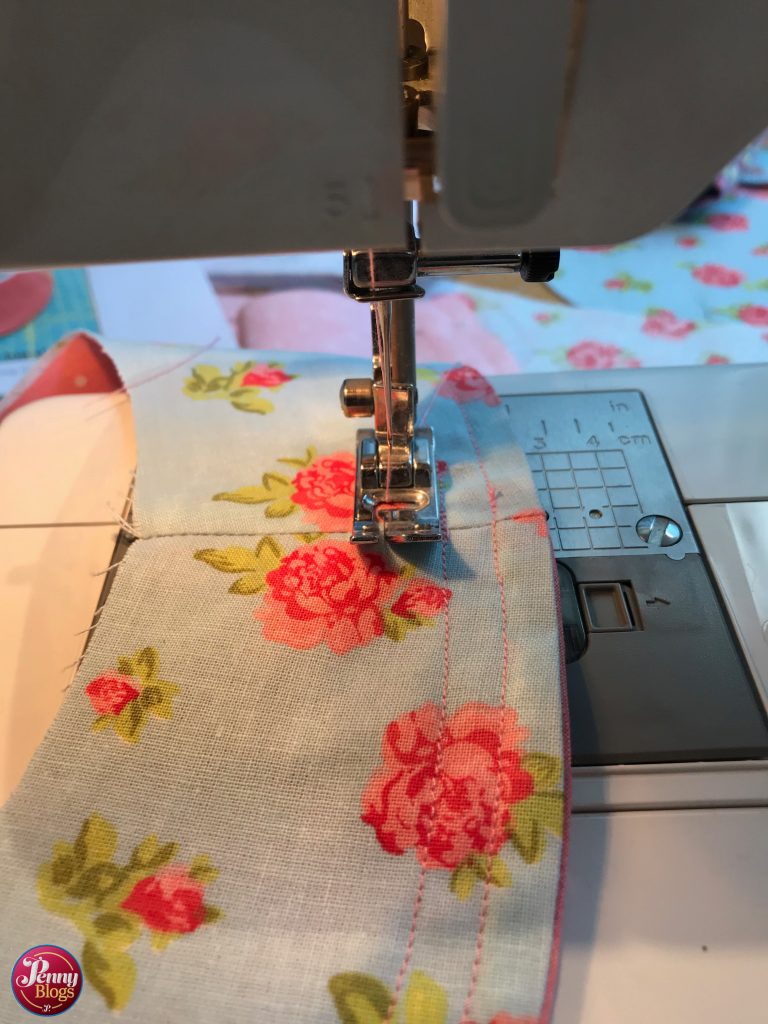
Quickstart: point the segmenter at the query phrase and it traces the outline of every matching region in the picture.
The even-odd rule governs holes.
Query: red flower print
[[[679,318],[670,310],[658,309],[649,312],[642,326],[643,332],[650,335],[659,336],[682,340],[692,331],[696,329],[696,324],[692,321],[687,321]]]
[[[330,455],[318,458],[294,477],[293,484],[295,490],[291,497],[292,501],[303,508],[305,520],[314,523],[321,531],[345,531],[353,515],[355,475],[355,458],[349,453],[340,451]]]
[[[622,354],[622,350],[617,346],[590,340],[584,340],[568,349],[566,355],[567,361],[573,366],[580,369],[605,369],[615,367]]]
[[[138,697],[140,690],[134,685],[136,681],[133,677],[116,673],[106,673],[91,680],[85,688],[86,693],[95,712],[100,715],[118,715],[126,705]]]
[[[399,580],[398,574],[388,569],[382,557],[376,554],[363,554],[351,544],[324,540],[298,548],[283,558],[279,565],[266,575],[267,592],[262,604],[254,613],[254,617],[263,623],[263,634],[266,639],[300,649],[307,649],[325,643],[333,653],[342,655],[357,647],[365,646],[384,631],[383,609]]]
[[[453,592],[446,588],[442,588],[430,583],[416,581],[411,583],[392,606],[391,611],[396,615],[406,619],[432,619],[444,610]]]
[[[495,406],[500,404],[500,399],[489,382],[474,368],[467,366],[461,366],[447,371],[438,385],[438,393],[443,396],[452,399],[458,403],[463,404],[477,400],[482,400],[487,406]]]
[[[738,308],[738,318],[749,325],[762,327],[768,325],[768,307],[757,305],[744,305]]]
[[[138,881],[128,896],[120,905],[122,909],[132,912],[142,918],[147,927],[157,932],[170,933],[188,933],[197,929],[204,921],[204,885],[189,876],[188,867],[181,865],[172,865]]]
[[[676,245],[686,248],[692,248],[697,246],[700,244],[700,240],[695,236],[681,236],[676,239]]]
[[[294,376],[286,374],[280,367],[264,364],[256,364],[243,378],[240,386],[244,387],[253,386],[273,389],[278,388],[292,379]]]
[[[749,223],[746,217],[739,214],[715,213],[706,217],[705,223],[716,230],[725,231],[739,231],[748,229]]]
[[[716,354],[712,354],[707,358],[706,363],[707,364],[715,365],[720,364],[729,364],[731,360],[727,357],[722,355]]]
[[[441,713],[437,705],[427,702],[418,709],[407,713],[388,724],[382,744],[383,765],[372,775],[362,795],[362,820],[374,828],[382,849],[397,856],[414,847],[422,864],[429,869],[454,869],[473,853],[496,854],[506,840],[508,830],[513,823],[513,805],[533,794],[533,778],[521,765],[521,746],[529,732],[518,724],[516,712],[480,703],[466,703],[445,721],[440,738]],[[495,812],[498,800],[503,813]]]
[[[512,520],[531,523],[536,525],[538,537],[548,537],[548,532],[545,513],[543,509],[537,508],[523,510],[513,515]]]
[[[692,273],[695,278],[705,284],[713,286],[724,287],[733,287],[739,285],[744,279],[744,275],[740,272],[718,264],[707,263],[693,268]]]
[[[624,290],[628,287],[628,283],[626,280],[619,278],[613,278],[605,281],[603,286],[607,289],[614,290]]]

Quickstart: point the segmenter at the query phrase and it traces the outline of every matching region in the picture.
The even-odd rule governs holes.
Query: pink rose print
[[[538,537],[548,537],[548,530],[546,520],[546,516],[542,508],[530,508],[517,513],[512,516],[513,521],[527,522],[536,525]]]
[[[119,715],[125,706],[138,697],[140,692],[139,688],[133,684],[137,682],[135,678],[117,673],[105,673],[89,682],[85,689],[94,711],[99,715]]]
[[[768,325],[768,307],[757,305],[744,305],[738,308],[738,318],[747,324],[754,326],[762,327]]]
[[[200,882],[190,877],[186,865],[171,865],[152,876],[144,878],[137,882],[126,899],[120,904],[121,908],[138,915],[151,930],[172,933],[190,933],[204,923],[204,887]]]
[[[723,364],[730,364],[730,359],[723,355],[715,354],[711,354],[706,360],[706,364],[714,365]]]
[[[538,323],[545,326],[550,324],[558,320],[560,315],[558,313],[541,311],[534,314],[534,320]]]
[[[747,230],[749,226],[748,219],[744,216],[739,214],[715,213],[705,217],[705,223],[713,229],[723,231],[738,231]]]
[[[356,469],[354,456],[346,452],[340,451],[317,459],[293,478],[294,491],[291,497],[292,502],[304,509],[304,519],[316,525],[320,530],[332,532],[346,530],[352,518],[354,502],[354,490]]]
[[[705,284],[720,287],[734,287],[740,284],[744,279],[744,275],[740,272],[718,264],[708,263],[693,267],[692,273],[695,278]]]
[[[481,399],[487,406],[496,406],[500,404],[500,399],[489,382],[474,368],[467,366],[460,366],[446,372],[437,387],[438,394],[462,404]]]
[[[584,340],[568,349],[566,353],[566,359],[574,367],[578,369],[600,369],[637,367],[641,365],[640,361],[627,355],[623,350],[614,345],[591,340]]]
[[[672,311],[661,309],[649,310],[642,327],[643,332],[650,335],[682,340],[692,331],[696,329],[696,324],[692,321],[688,321],[678,318]]]
[[[92,724],[92,731],[112,731],[123,740],[130,743],[137,743],[150,718],[171,719],[173,711],[173,699],[180,691],[178,686],[159,677],[160,660],[158,651],[151,646],[137,651],[131,656],[121,656],[116,659],[116,669],[110,669],[90,681],[84,690],[97,717]]]
[[[115,860],[120,837],[113,823],[94,812],[84,820],[74,841],[60,840],[54,842],[49,861],[40,864],[37,873],[37,892],[41,907],[52,914],[64,918],[82,932],[85,942],[80,958],[86,980],[110,1010],[122,1011],[132,998],[139,968],[127,951],[146,934],[153,950],[160,954],[170,943],[220,919],[223,911],[204,901],[206,886],[217,879],[218,871],[206,853],[197,854],[186,864],[177,863],[178,842],[162,841],[155,833],[138,841],[124,862]]]
[[[619,272],[613,277],[603,282],[603,287],[609,290],[616,290],[618,291],[631,290],[643,292],[649,292],[653,290],[653,283],[649,281],[638,279],[626,272]]]
[[[254,386],[274,389],[279,387],[293,379],[293,375],[286,374],[282,369],[277,366],[271,366],[267,364],[257,364],[243,377],[240,387],[247,387]]]
[[[768,255],[768,244],[764,244],[756,247],[752,249],[752,254],[758,256]]]
[[[414,848],[422,865],[430,869],[455,869],[472,853],[495,855],[504,843],[513,822],[513,805],[529,797],[535,788],[532,775],[521,767],[521,747],[529,732],[518,724],[515,711],[478,703],[466,703],[446,720],[440,737],[441,712],[437,705],[427,702],[418,709],[407,713],[388,724],[382,744],[383,765],[370,778],[361,798],[363,822],[375,828],[378,841],[386,852],[397,855]],[[503,810],[500,821],[496,809],[498,800]]]
[[[440,587],[427,582],[413,581],[395,602],[391,609],[392,613],[406,619],[431,619],[441,613],[447,605],[452,593],[450,589]]]
[[[684,248],[692,248],[698,246],[700,242],[699,238],[695,236],[682,236],[677,238],[676,244]]]
[[[254,613],[254,617],[263,623],[263,634],[266,639],[288,645],[296,649],[308,649],[324,643],[335,654],[342,655],[357,647],[365,646],[384,632],[384,607],[400,577],[388,568],[380,554],[361,554],[354,546],[332,541],[320,541],[299,548],[287,555],[265,578],[267,589],[263,603]]]

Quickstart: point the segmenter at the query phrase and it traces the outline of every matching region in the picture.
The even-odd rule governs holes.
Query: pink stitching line
[[[97,405],[101,403],[107,398],[120,394],[125,395],[129,400],[131,391],[145,384],[161,378],[175,371],[193,360],[200,355],[216,346],[221,339],[220,336],[216,336],[210,342],[196,348],[181,360],[170,365],[166,366],[155,372],[130,382],[123,382],[121,387],[99,395],[92,404]],[[86,419],[89,420],[102,415],[107,409],[94,413]],[[99,343],[102,350],[111,359],[104,346]]]
[[[432,834],[434,824],[438,791],[438,783],[441,771],[449,685],[450,651],[449,601],[445,603],[444,613],[443,668],[443,679],[435,767],[431,782],[430,803],[427,833],[423,849],[425,853]],[[417,929],[424,898],[427,868],[422,862],[415,896],[407,946],[395,984],[392,997],[383,1024],[391,1024],[413,956]],[[441,533],[441,561],[443,582],[447,583],[448,578],[447,563],[448,529],[445,502],[442,502],[440,511]]]
[[[558,885],[553,921],[553,932],[550,950],[550,959],[544,999],[537,1024],[548,1024],[553,1009],[560,958],[561,937],[566,877],[565,869],[570,841],[571,800],[572,802],[570,723],[569,719],[564,636],[559,628],[560,689],[561,697],[561,710],[563,737],[563,771],[564,791],[563,830]],[[557,622],[562,621],[561,596],[556,562],[553,553],[552,560],[553,577]]]
[[[494,840],[498,833],[501,814],[501,750],[505,721],[509,667],[508,614],[503,574],[501,570],[500,551],[498,536],[498,513],[496,496],[473,429],[463,406],[459,405],[478,464],[485,483],[491,514],[491,534],[494,570],[499,588],[503,641],[503,658],[500,706],[501,713],[496,754],[496,782],[490,846],[495,845]],[[474,997],[477,989],[484,948],[485,934],[489,912],[492,866],[492,857],[487,854],[487,861],[470,982],[463,1008],[460,1024],[469,1024]]]
[[[423,405],[417,420],[418,426],[425,423],[435,401],[439,397],[445,397],[440,395],[439,389],[441,384],[445,379],[448,373],[452,370],[460,367],[461,364],[457,362],[443,372],[435,383],[434,387],[429,397]]]

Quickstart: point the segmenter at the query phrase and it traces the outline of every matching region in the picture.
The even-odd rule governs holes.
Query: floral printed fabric
[[[117,670],[109,669],[92,679],[85,687],[84,692],[97,716],[92,725],[92,730],[97,731],[112,729],[122,739],[131,743],[138,742],[148,718],[154,716],[163,719],[171,718],[173,697],[180,691],[177,686],[158,677],[159,665],[158,651],[149,647],[136,652],[132,657],[121,656],[117,660]]]
[[[269,640],[302,650],[325,644],[333,653],[342,655],[383,635],[393,640],[400,641],[409,629],[432,625],[451,597],[450,589],[437,586],[427,580],[416,580],[402,587],[414,571],[407,563],[395,571],[380,553],[362,550],[350,544],[311,534],[296,536],[309,545],[286,553],[274,537],[263,538],[254,549],[235,547],[196,550],[195,558],[222,572],[247,572],[229,588],[229,593],[244,594],[264,593],[264,598],[253,612],[253,617],[263,623],[263,636]],[[397,599],[389,606],[398,590]]]
[[[96,813],[84,821],[72,845],[64,841],[54,842],[52,858],[38,870],[37,885],[40,905],[51,913],[69,920],[84,935],[85,943],[79,956],[86,980],[112,1010],[121,1010],[128,1004],[136,984],[136,966],[126,950],[147,930],[153,950],[162,951],[170,942],[220,918],[219,908],[205,903],[205,886],[219,874],[206,855],[195,856],[189,866],[175,862],[179,844],[171,842],[161,845],[154,834],[137,843],[124,867],[114,861],[119,836],[112,824]]]
[[[171,1024],[252,1019],[300,1024],[546,1024],[553,1001],[568,785],[552,555],[525,462],[507,433],[505,410],[485,381],[468,370],[423,382],[422,404],[437,433],[448,528],[447,543],[364,550],[349,545],[342,517],[349,503],[351,428],[337,412],[338,379],[361,374],[354,362],[279,358],[289,382],[269,391],[272,413],[246,416],[229,401],[192,401],[184,391],[196,354],[114,347],[133,405],[140,448],[133,522],[138,537],[128,549],[62,710],[0,818],[0,945],[7,961],[43,937],[80,955],[85,977],[78,1019],[100,1024],[112,1008],[126,1024],[161,1018]],[[8,989],[0,994],[0,1018],[11,1017]]]
[[[642,314],[658,332],[681,340],[684,335],[705,325],[745,324],[765,333],[768,329],[768,185],[764,180],[762,186],[743,190],[694,206],[679,220],[632,241],[617,245],[565,251],[552,287],[569,302],[579,306]],[[764,151],[768,160],[768,141],[763,142]]]
[[[463,705],[443,723],[439,707],[431,702],[389,724],[382,745],[383,766],[373,774],[362,796],[363,822],[372,826],[383,849],[398,856],[413,847],[422,865],[429,869],[452,869],[451,888],[462,900],[470,894],[475,882],[488,872],[493,885],[511,885],[507,863],[495,857],[510,838],[525,861],[532,864],[541,859],[545,830],[562,837],[563,793],[556,788],[561,776],[561,762],[548,754],[526,754],[524,744],[530,735],[513,710],[473,702]],[[498,829],[494,822],[494,806],[498,800],[501,810]]]
[[[765,362],[768,358],[768,293],[753,292],[748,301],[734,301],[727,288],[718,292],[717,317],[711,308],[712,318],[688,313],[677,304],[648,291],[608,291],[617,299],[606,299],[605,308],[579,308],[532,300],[513,294],[462,286],[462,292],[474,305],[476,318],[514,355],[518,371],[528,373],[574,370],[625,369],[707,364]],[[605,261],[611,255],[570,252],[563,256],[565,264],[571,255]],[[642,296],[639,307],[629,296]],[[500,362],[498,373],[511,371]],[[440,289],[457,287],[451,283],[442,283]],[[461,358],[462,348],[456,344],[456,355]]]

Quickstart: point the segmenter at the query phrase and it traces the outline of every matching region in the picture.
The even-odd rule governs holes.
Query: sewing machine
[[[418,422],[413,331],[421,275],[504,269],[543,282],[557,269],[557,247],[623,241],[677,214],[768,121],[768,7],[678,0],[513,3],[507,0],[441,4],[292,0],[270,6],[227,0],[190,15],[188,3],[134,2],[129,16],[100,0],[81,1],[76,32],[65,4],[16,0],[0,95],[5,151],[0,167],[0,265],[14,267],[261,251],[345,249],[345,289],[356,300],[372,303],[373,378],[343,382],[342,407],[349,416],[374,415],[374,429],[361,432],[353,540],[434,540],[440,535],[432,437]],[[573,839],[557,1022],[723,1021],[739,993],[741,1021],[761,1019],[767,932],[768,678],[768,447],[765,443],[768,366],[550,375],[496,380],[539,488],[560,568],[575,760]],[[19,477],[29,465],[47,479],[61,475],[63,521],[28,509],[29,522],[103,523],[105,497],[94,482],[91,507],[71,512],[71,474],[7,430],[3,459]],[[111,427],[78,434],[78,458],[116,465],[107,475],[111,502],[125,486],[133,453],[116,409]],[[44,709],[33,708],[38,732],[55,712],[58,693],[51,693]],[[92,569],[110,557],[102,537],[83,559]],[[49,39],[67,39],[66,47],[40,43],[36,27],[44,21]],[[45,613],[37,590],[29,608]]]

